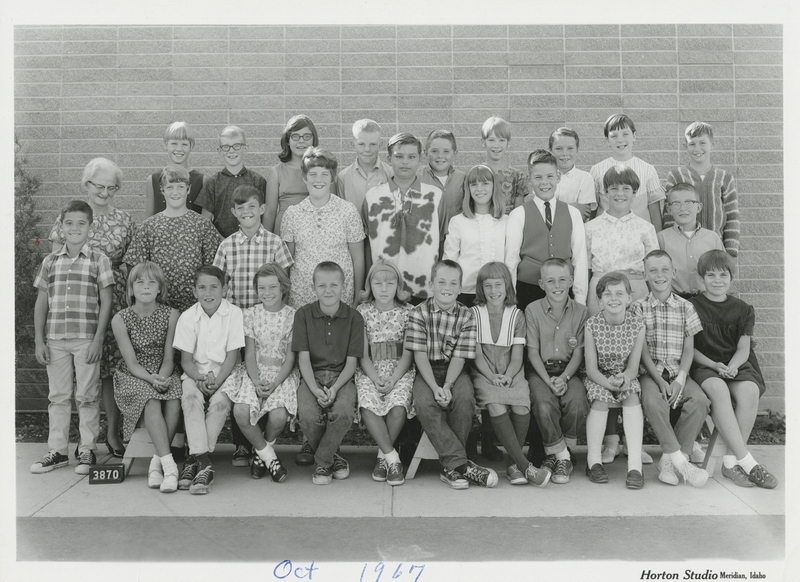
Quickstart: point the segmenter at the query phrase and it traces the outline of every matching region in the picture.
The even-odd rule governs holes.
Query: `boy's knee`
[[[550,402],[546,400],[540,400],[534,403],[534,408],[535,414],[537,418],[548,418],[554,414],[560,416],[560,410],[556,407]]]

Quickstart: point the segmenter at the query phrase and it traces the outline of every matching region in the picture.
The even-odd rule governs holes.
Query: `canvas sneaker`
[[[543,487],[547,484],[551,477],[551,472],[543,468],[536,468],[531,462],[526,469],[525,474],[528,482],[538,487]]]
[[[512,485],[526,485],[528,481],[524,474],[519,469],[516,464],[513,464],[507,468],[506,474],[507,478]]]
[[[565,484],[569,482],[570,475],[573,470],[573,463],[568,459],[561,460],[556,460],[556,465],[551,477],[551,482],[558,484]]]
[[[377,482],[383,482],[387,480],[388,472],[388,467],[386,461],[382,458],[378,458],[376,462],[375,466],[372,472],[372,479]]]
[[[671,485],[676,486],[679,484],[679,479],[675,471],[675,468],[671,460],[667,454],[662,454],[658,464],[659,473],[658,478],[661,482]]]
[[[39,461],[33,464],[30,468],[31,473],[38,474],[49,472],[55,469],[69,465],[69,460],[68,456],[54,451],[51,451],[44,455],[44,457]]]
[[[387,470],[387,477],[386,481],[389,485],[394,486],[398,486],[403,484],[405,480],[404,477],[402,464],[398,462],[394,463],[389,463]]]
[[[94,451],[84,451],[79,454],[78,459],[78,464],[75,468],[75,473],[81,475],[88,475],[90,471],[91,465],[96,464],[96,457]]]
[[[691,462],[687,461],[684,466],[680,470],[680,472],[683,477],[685,482],[697,488],[703,487],[709,478],[709,475],[707,471],[692,464]]]
[[[208,494],[214,479],[214,472],[211,466],[209,465],[199,470],[192,482],[189,488],[190,494],[197,495],[201,495]]]
[[[540,469],[548,470],[551,474],[555,472],[557,460],[555,455],[548,455],[543,462],[540,467]]]
[[[449,485],[453,489],[460,490],[469,488],[469,482],[462,474],[454,470],[448,469],[443,467],[440,473],[440,480]]]
[[[185,462],[179,477],[178,488],[180,490],[188,490],[190,487],[200,468],[200,465],[195,456],[190,455]]]
[[[312,482],[316,485],[327,485],[331,484],[332,480],[332,467],[325,467],[321,465],[317,465],[315,470],[312,476]]]
[[[696,440],[693,444],[692,452],[690,456],[690,462],[697,464],[701,464],[705,459],[705,452]]]
[[[335,453],[332,468],[332,476],[334,479],[341,480],[346,479],[349,475],[350,471],[348,462],[342,457],[337,453]]]
[[[250,465],[250,460],[253,455],[250,446],[246,445],[238,445],[232,456],[231,462],[232,466],[239,467],[246,467]]]
[[[496,486],[498,482],[498,477],[495,471],[489,468],[482,467],[469,460],[463,475],[470,481],[481,486],[491,488]]]
[[[314,455],[315,451],[308,442],[309,441],[304,440],[300,450],[295,459],[296,464],[301,466],[310,465],[314,464]]]

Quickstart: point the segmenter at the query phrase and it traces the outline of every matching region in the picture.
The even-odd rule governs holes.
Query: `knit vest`
[[[561,201],[555,201],[555,216],[552,228],[548,231],[545,222],[534,201],[530,200],[523,205],[525,215],[525,219],[517,276],[518,280],[529,284],[538,285],[541,265],[546,259],[555,257],[570,261],[572,257],[571,241],[572,231],[572,221],[567,204]]]

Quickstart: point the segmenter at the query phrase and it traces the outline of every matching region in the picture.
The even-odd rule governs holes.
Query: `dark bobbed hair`
[[[313,135],[312,142],[312,147],[317,147],[319,142],[318,133],[316,127],[308,116],[303,114],[299,114],[292,117],[287,123],[282,132],[280,141],[281,151],[277,158],[282,162],[287,162],[291,160],[293,155],[289,144],[290,140],[290,135],[297,132],[301,129],[308,128]]]

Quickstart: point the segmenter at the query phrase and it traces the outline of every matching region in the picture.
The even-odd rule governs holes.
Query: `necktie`
[[[546,225],[549,231],[552,227],[552,218],[550,205],[549,201],[545,201],[544,206],[545,204],[545,217]]]

